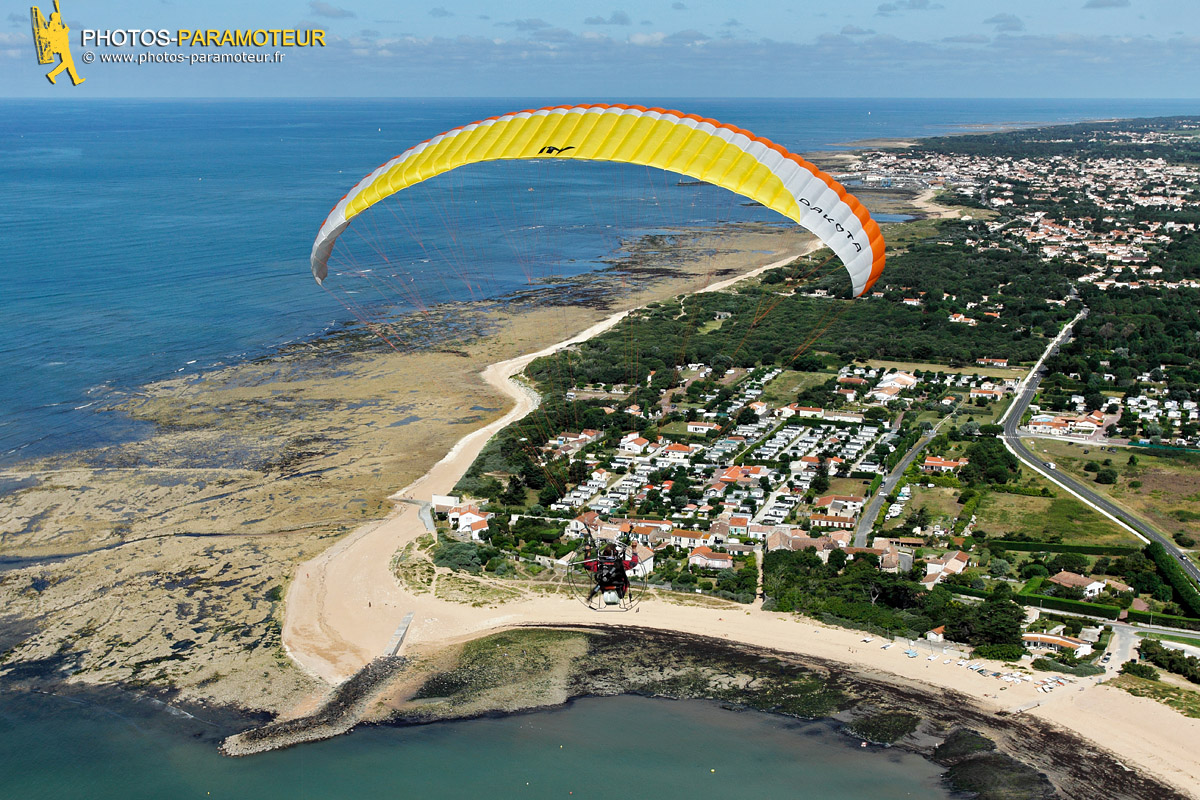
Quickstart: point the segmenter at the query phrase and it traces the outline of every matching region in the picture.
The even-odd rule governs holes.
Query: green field
[[[1191,533],[1200,541],[1200,454],[1183,452],[1171,454],[1139,448],[1117,447],[1115,452],[1087,443],[1076,443],[1039,438],[1025,441],[1030,448],[1056,464],[1057,468],[1083,481],[1093,490],[1110,498],[1114,503],[1147,520],[1166,534]],[[1120,476],[1115,484],[1105,485],[1094,482],[1095,474],[1083,469],[1090,460],[1102,464],[1108,458]],[[1131,454],[1137,457],[1136,466],[1130,466],[1128,461]]]
[[[844,478],[832,477],[830,480],[830,490],[825,494],[836,494],[845,495],[864,496],[866,491],[870,484],[870,481],[856,478]]]
[[[1051,498],[995,493],[990,493],[978,506],[976,530],[985,532],[992,538],[1024,535],[1035,541],[1060,541],[1065,543],[1111,545],[1139,545],[1140,541],[1115,523],[1058,488],[1058,496]]]
[[[944,528],[950,528],[962,508],[955,499],[961,490],[943,487],[921,488],[914,485],[912,496],[900,517],[887,521],[884,526],[884,530],[893,530],[906,524],[909,517],[917,508],[923,507],[930,513],[930,524],[941,523]]]
[[[973,364],[957,367],[953,367],[943,364],[923,362],[904,362],[873,359],[868,361],[867,365],[874,368],[895,369],[910,373],[916,370],[940,372],[947,374],[956,374],[979,375],[995,378],[1005,379],[1012,378],[1020,379],[1028,370],[1012,366],[1005,368],[986,367]]]
[[[822,384],[834,377],[837,373],[815,372],[801,372],[785,369],[782,373],[765,386],[760,400],[776,407],[788,405],[795,402],[797,394],[803,389]]]

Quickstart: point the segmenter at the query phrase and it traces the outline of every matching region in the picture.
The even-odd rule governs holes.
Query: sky
[[[525,0],[214,0],[60,0],[82,84],[73,87],[65,74],[51,87],[35,57],[28,4],[5,1],[0,20],[0,96],[159,97],[361,96],[554,97],[1060,97],[1200,98],[1200,0],[740,0],[587,0],[548,2]],[[281,64],[115,64],[101,62],[105,53],[190,55],[201,50],[174,47],[87,48],[78,41],[82,29],[322,29],[326,32],[324,48],[285,48]],[[275,48],[224,48],[222,52],[275,52]],[[48,17],[54,0],[37,0]],[[89,51],[97,57],[93,64],[80,63]]]

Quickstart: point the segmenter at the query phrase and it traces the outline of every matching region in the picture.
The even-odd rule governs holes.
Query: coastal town
[[[1200,595],[1195,585],[1200,468],[1200,250],[1193,205],[1200,180],[1194,158],[1022,153],[1070,136],[1032,132],[980,153],[954,138],[853,154],[836,176],[890,211],[887,269],[858,297],[847,286],[844,265],[818,242],[766,225],[664,234],[601,274],[611,288],[672,252],[671,270],[698,263],[639,295],[559,283],[510,304],[453,304],[425,320],[463,319],[454,334],[416,352],[371,352],[364,330],[216,376],[201,392],[177,382],[138,418],[159,431],[151,441],[106,449],[96,464],[53,463],[19,478],[5,536],[17,560],[0,583],[14,616],[57,624],[25,629],[0,659],[0,670],[35,688],[68,681],[157,692],[202,717],[208,702],[249,702],[259,715],[221,743],[225,755],[247,755],[342,734],[361,722],[426,722],[537,708],[594,692],[706,698],[814,719],[840,715],[858,747],[956,740],[968,728],[1023,763],[1004,763],[1035,787],[1124,783],[1112,796],[1141,797],[1154,781],[1195,782],[1194,737],[1200,706]],[[1194,122],[1079,134],[1106,147],[1184,147],[1195,136]],[[238,453],[235,470],[192,466],[195,453]],[[621,574],[602,587],[600,560]],[[288,388],[269,372],[295,370]],[[136,514],[121,499],[146,496]]]
[[[1200,170],[1162,158],[1054,156],[1048,171],[1037,158],[931,152],[926,148],[861,152],[837,177],[867,188],[936,191],[961,208],[958,233],[934,244],[1061,270],[1042,297],[1047,317],[1001,282],[990,293],[965,284],[954,293],[887,276],[861,303],[878,303],[979,332],[975,349],[921,362],[819,354],[804,365],[731,365],[728,358],[641,371],[636,383],[572,381],[576,370],[587,375],[588,354],[555,376],[551,405],[587,410],[588,426],[554,428],[566,415],[550,412],[505,445],[518,451],[500,468],[467,475],[458,494],[434,497],[433,510],[445,535],[479,543],[490,555],[486,570],[503,572],[505,558],[568,571],[585,537],[628,541],[637,559],[631,574],[648,587],[779,607],[778,553],[815,558],[823,576],[786,606],[875,633],[967,641],[969,630],[920,611],[930,600],[903,600],[893,614],[816,600],[815,583],[842,580],[853,563],[924,592],[973,603],[1003,587],[1023,609],[1022,630],[1005,641],[1064,669],[1115,670],[1105,620],[1153,622],[1187,628],[1197,611],[1190,583],[1173,577],[1171,560],[1162,549],[1142,553],[1142,542],[1003,452],[1001,425],[1029,376],[1037,352],[1003,344],[1028,339],[1035,325],[1048,343],[1060,320],[1105,300],[1200,289],[1196,274],[1175,255],[1194,236],[1196,222],[1147,219],[1195,198]],[[1017,409],[1017,430],[1045,454],[1041,469],[1069,471],[1098,486],[1140,489],[1139,447],[1200,447],[1200,401],[1189,356],[1155,360],[1153,347],[1133,341],[1098,352],[1085,334],[1045,353],[1050,371],[1031,401]],[[778,295],[820,303],[835,300],[828,282],[797,286],[785,275],[762,283]],[[1110,142],[1174,145],[1194,135],[1187,126],[1173,133],[1114,130]],[[1036,507],[1079,519],[1088,532],[1030,521]],[[736,321],[729,312],[701,306],[712,317],[699,328],[710,336]],[[1184,525],[1176,528],[1174,545],[1188,549],[1196,543]],[[1113,336],[1111,321],[1098,334]],[[1181,523],[1193,512],[1175,511]]]

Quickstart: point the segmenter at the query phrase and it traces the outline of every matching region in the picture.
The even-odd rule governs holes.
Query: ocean
[[[0,99],[0,207],[9,209],[4,231],[4,284],[0,294],[0,384],[7,391],[0,421],[0,466],[26,458],[119,441],[141,433],[137,424],[104,409],[148,382],[206,370],[271,353],[281,346],[353,322],[359,311],[318,288],[309,275],[308,256],[316,230],[333,203],[367,172],[411,145],[458,125],[508,111],[563,102],[563,98],[478,100],[33,101]],[[638,98],[627,101],[676,108],[744,127],[801,153],[868,138],[926,136],[993,125],[1067,122],[1082,119],[1196,113],[1189,101],[1115,100],[794,100]],[[580,226],[552,245],[561,252],[559,274],[601,267],[622,236],[671,219],[629,218],[614,211],[611,235],[599,236],[595,225]],[[512,220],[553,212],[565,217],[587,205],[589,219],[602,218],[604,208],[620,209],[626,187],[598,180],[575,193],[557,192],[551,204],[519,197]],[[485,281],[468,286],[474,299],[511,292],[538,278],[499,241],[470,255],[487,259]],[[404,224],[417,226],[444,210],[409,203]],[[462,299],[461,285],[435,287],[421,302]],[[762,210],[734,208],[738,219],[754,219]]]
[[[314,234],[331,205],[364,174],[414,143],[471,120],[562,99],[452,100],[93,101],[89,102],[0,101],[0,207],[7,209],[0,322],[0,385],[6,391],[0,421],[0,464],[138,437],[142,429],[105,408],[150,382],[238,363],[353,322],[356,314],[313,282],[307,262]],[[861,749],[822,723],[800,723],[769,715],[725,710],[712,704],[624,698],[579,701],[562,710],[413,728],[370,727],[331,741],[241,760],[222,759],[210,740],[183,734],[163,712],[133,715],[123,708],[44,696],[0,693],[0,796],[27,798],[255,797],[324,798],[392,793],[430,797],[708,797],[934,798],[946,796],[933,764],[895,750]],[[670,106],[741,126],[802,153],[867,138],[927,136],[981,126],[1065,122],[1083,119],[1197,113],[1195,104],[1175,101],[739,100],[638,98],[630,102]],[[602,267],[623,236],[645,231],[646,218],[628,222],[618,214],[612,231],[601,237],[594,225],[557,244],[562,273]],[[521,260],[486,254],[488,279],[474,288],[494,297],[529,285]],[[559,193],[556,210],[568,216],[579,205],[620,207],[619,190],[600,179],[579,194]],[[737,206],[734,219],[755,219],[759,210]],[[456,299],[454,285],[423,299]],[[0,495],[21,485],[0,474]],[[512,214],[537,207],[532,197]]]
[[[654,798],[661,800],[708,798],[820,798],[824,800],[885,800],[950,798],[936,766],[921,757],[895,749],[863,748],[851,737],[832,733],[828,724],[725,709],[713,703],[625,697],[581,699],[561,708],[529,714],[409,727],[370,726],[340,738],[242,759],[220,757],[212,743],[196,739],[184,731],[195,727],[125,708],[118,710],[50,696],[0,696],[0,719],[8,730],[0,740],[0,796],[33,800],[155,800],[165,798],[319,800],[354,797],[489,798]]]

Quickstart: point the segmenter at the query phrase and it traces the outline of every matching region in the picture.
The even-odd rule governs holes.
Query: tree
[[[1094,482],[1101,484],[1115,484],[1119,475],[1116,470],[1110,467],[1106,468],[1103,468],[1098,471]]]
[[[1127,674],[1146,679],[1158,681],[1159,677],[1159,672],[1150,665],[1131,660],[1126,662],[1121,666],[1120,671],[1123,674]]]
[[[1065,571],[1083,574],[1087,569],[1089,561],[1085,556],[1075,553],[1058,553],[1046,564],[1047,568],[1051,574],[1056,574],[1061,571]]]
[[[1028,580],[1037,577],[1049,577],[1049,571],[1045,565],[1034,561],[1030,561],[1022,565],[1019,573],[1021,578]]]
[[[513,475],[510,479],[504,492],[500,498],[500,502],[509,506],[520,506],[524,504],[525,500],[525,488],[519,476]]]
[[[841,571],[845,565],[848,559],[847,553],[840,548],[835,548],[829,552],[827,565],[835,571]]]
[[[1022,644],[1022,626],[1024,619],[1024,612],[1021,606],[1012,599],[1013,595],[1011,587],[1005,583],[1000,583],[978,607],[976,615],[977,622],[976,635],[977,640],[970,644]]]
[[[1020,462],[1004,448],[1003,442],[999,438],[991,437],[978,440],[967,447],[965,453],[968,463],[959,470],[960,481],[972,485],[987,483],[1006,483],[1019,477],[1020,471]]]
[[[830,486],[828,466],[826,461],[822,459],[810,487],[812,491],[818,494],[822,493],[828,490]]]

